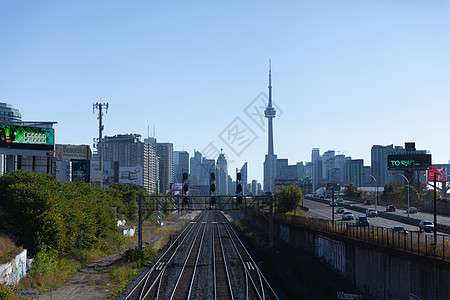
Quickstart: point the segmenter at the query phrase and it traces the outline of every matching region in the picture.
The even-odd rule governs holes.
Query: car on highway
[[[367,217],[365,216],[357,216],[355,220],[355,225],[358,226],[367,226],[369,225],[369,221]]]
[[[366,199],[363,203],[363,205],[371,205],[372,203],[370,199]]]
[[[407,214],[409,210],[410,215],[411,214],[413,214],[418,212],[417,208],[415,207],[409,207],[406,211]]]
[[[332,197],[328,194],[324,196],[326,197],[324,198],[330,198]]]
[[[342,197],[338,197],[336,200],[336,202],[343,202],[344,199]]]
[[[336,202],[331,201],[330,204],[331,207],[334,207],[332,206],[337,207],[338,205],[338,203]]]
[[[305,197],[313,197],[313,195],[311,194],[306,194]]]
[[[344,207],[337,207],[336,213],[343,213],[345,211]]]
[[[420,221],[418,226],[421,233],[423,231],[428,232],[432,232],[434,229],[434,223],[430,221],[428,221],[422,220],[423,221]]]
[[[366,216],[369,217],[377,217],[378,215],[377,209],[376,211],[374,208],[368,208],[366,211]]]
[[[402,226],[396,225],[397,226],[392,226],[391,229],[392,231],[397,232],[403,233],[407,234],[409,232],[404,228],[406,227]]]
[[[354,216],[352,212],[348,211],[344,211],[342,215],[342,220],[353,220],[354,218]]]
[[[386,208],[386,212],[395,212],[396,208],[394,205],[387,205]]]
[[[320,195],[319,197],[320,199],[324,199],[324,195]]]

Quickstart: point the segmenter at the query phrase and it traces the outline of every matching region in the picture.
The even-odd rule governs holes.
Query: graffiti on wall
[[[0,283],[4,283],[13,286],[17,286],[20,280],[25,277],[27,270],[27,250],[24,250],[23,252],[17,255],[14,259],[7,263],[0,265]]]
[[[337,271],[345,275],[346,270],[345,257],[345,244],[341,242],[333,240],[323,236],[317,235],[316,238],[316,256],[331,266]]]
[[[284,242],[289,243],[289,226],[281,225],[280,223],[280,237]]]

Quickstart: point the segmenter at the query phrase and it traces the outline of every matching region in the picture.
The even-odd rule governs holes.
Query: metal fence
[[[374,226],[370,225],[366,226],[357,226],[353,223],[338,221],[334,222],[330,220],[310,218],[306,218],[297,216],[283,215],[273,215],[274,220],[285,223],[293,224],[320,231],[336,234],[370,243],[376,244],[413,253],[445,260],[450,260],[450,235],[437,234],[436,241],[433,236],[435,235],[416,231],[404,232],[395,231],[389,228]]]

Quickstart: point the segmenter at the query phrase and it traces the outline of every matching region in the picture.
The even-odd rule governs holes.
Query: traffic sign
[[[39,295],[39,291],[37,290],[22,290],[20,291],[19,292],[19,297],[38,297]]]
[[[342,292],[337,292],[337,299],[354,300],[363,300],[362,295],[353,294],[349,294]]]

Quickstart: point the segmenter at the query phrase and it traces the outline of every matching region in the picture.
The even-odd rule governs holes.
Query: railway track
[[[228,221],[221,212],[212,210],[201,213],[185,227],[174,241],[136,285],[123,299],[272,299],[279,299]]]

